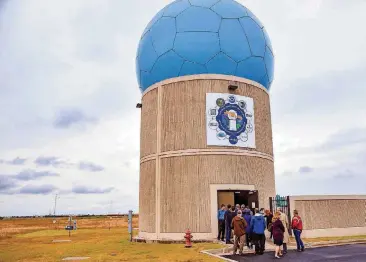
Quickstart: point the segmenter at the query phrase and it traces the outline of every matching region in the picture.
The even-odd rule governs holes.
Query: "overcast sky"
[[[135,107],[141,96],[135,76],[135,55],[140,35],[153,15],[171,1],[167,0],[70,0],[64,1],[32,0],[0,1],[0,215],[21,215],[46,214],[53,211],[55,193],[60,193],[56,213],[91,213],[126,212],[130,209],[138,210],[139,141],[140,113]],[[264,24],[270,36],[276,58],[275,79],[271,89],[271,104],[275,153],[276,187],[279,194],[366,194],[366,69],[366,31],[362,26],[366,24],[366,1],[360,0],[345,1],[341,0],[241,0]]]

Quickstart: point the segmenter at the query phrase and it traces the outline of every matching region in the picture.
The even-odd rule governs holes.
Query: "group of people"
[[[239,248],[239,255],[243,254],[243,250],[245,243],[248,249],[253,249],[253,245],[255,248],[255,254],[261,255],[265,252],[266,231],[269,231],[270,236],[276,246],[275,253],[275,258],[279,258],[287,253],[287,244],[289,241],[289,230],[290,226],[286,214],[282,213],[279,207],[273,216],[269,210],[259,209],[255,209],[254,214],[247,206],[241,205],[231,206],[230,203],[227,207],[223,204],[218,211],[218,221],[219,227],[218,240],[224,241],[224,236],[225,238],[226,244],[234,244],[234,255]],[[299,252],[304,251],[304,245],[301,239],[301,233],[303,228],[301,218],[296,210],[294,210],[294,215],[291,222],[291,226],[297,243],[297,249]],[[232,237],[234,237],[234,242],[231,241]]]

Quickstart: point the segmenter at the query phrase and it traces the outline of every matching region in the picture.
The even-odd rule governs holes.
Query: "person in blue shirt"
[[[217,217],[218,221],[218,224],[219,230],[217,239],[223,241],[224,241],[225,231],[225,217],[226,207],[223,203],[218,211]]]
[[[266,224],[264,216],[260,212],[257,208],[256,210],[256,214],[252,217],[250,225],[251,230],[254,244],[255,246],[255,254],[263,255],[265,246],[265,234]]]

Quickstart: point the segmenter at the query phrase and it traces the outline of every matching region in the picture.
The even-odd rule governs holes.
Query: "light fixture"
[[[142,108],[142,104],[141,103],[137,103],[136,108]]]
[[[238,89],[238,85],[234,84],[230,84],[228,87],[228,88],[230,91],[234,91]]]

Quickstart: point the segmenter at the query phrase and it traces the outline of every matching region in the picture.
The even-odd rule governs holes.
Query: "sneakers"
[[[280,259],[282,257],[278,256],[275,255],[276,260],[277,259]]]

